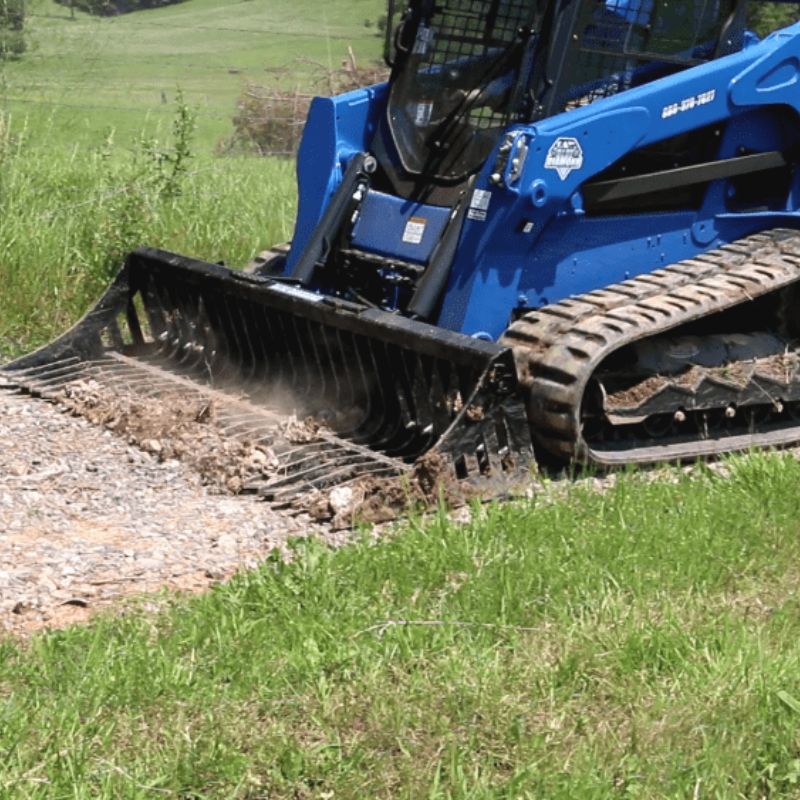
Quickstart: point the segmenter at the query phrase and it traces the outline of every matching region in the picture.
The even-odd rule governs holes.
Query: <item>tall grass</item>
[[[256,252],[291,236],[295,195],[292,163],[265,159],[221,159],[193,157],[191,112],[179,101],[172,132],[161,140],[141,137],[133,148],[118,148],[112,130],[92,147],[77,146],[70,151],[30,144],[24,121],[0,116],[0,356],[9,356],[45,341],[72,323],[91,305],[121,265],[125,252],[145,244],[234,265],[242,265]]]
[[[100,136],[108,123],[117,129],[117,141],[132,143],[144,124],[154,126],[171,116],[163,98],[173,99],[176,86],[181,86],[192,104],[198,106],[197,150],[210,153],[221,139],[229,137],[237,99],[245,83],[270,84],[274,89],[318,91],[316,63],[336,68],[352,48],[361,64],[379,60],[383,42],[375,23],[386,10],[386,0],[328,0],[321,6],[318,0],[249,0],[243,1],[197,0],[110,17],[95,17],[76,9],[73,20],[69,9],[51,0],[26,0],[28,52],[16,62],[0,61],[0,106],[13,112],[30,116],[37,131],[52,114],[57,121],[50,134],[52,145],[70,147],[74,142],[89,143]]]

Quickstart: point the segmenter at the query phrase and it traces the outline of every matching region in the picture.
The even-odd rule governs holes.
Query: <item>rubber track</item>
[[[528,416],[536,444],[560,459],[607,466],[698,458],[755,446],[778,446],[800,440],[800,426],[770,428],[762,432],[733,435],[718,439],[684,438],[664,443],[631,443],[630,448],[592,449],[582,438],[580,413],[584,394],[593,372],[613,352],[622,347],[751,300],[800,281],[800,230],[774,229],[742,239],[709,252],[638,277],[532,311],[513,323],[500,341],[513,348],[521,387],[527,394]]]

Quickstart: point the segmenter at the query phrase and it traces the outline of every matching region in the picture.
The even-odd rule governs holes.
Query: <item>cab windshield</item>
[[[446,4],[435,4],[429,13],[418,17],[415,31],[407,47],[389,99],[389,119],[390,129],[404,169],[409,173],[456,181],[461,180],[481,166],[516,110],[520,67],[531,47],[532,5],[529,0],[496,0],[490,3],[471,0],[456,0]]]

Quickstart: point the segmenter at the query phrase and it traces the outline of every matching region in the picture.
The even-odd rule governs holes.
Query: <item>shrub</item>
[[[267,155],[294,156],[298,147],[313,94],[298,91],[276,90],[249,83],[242,92],[237,103],[237,112],[233,119],[234,133],[221,143],[219,149],[224,152],[243,151]],[[362,87],[385,81],[389,72],[381,65],[373,64],[358,67],[352,50],[340,69],[331,71],[319,65],[313,65],[319,73],[316,83],[321,91],[316,93],[331,96]]]
[[[186,1],[184,0],[56,0],[62,5],[75,9],[81,10],[94,15],[111,16],[149,8],[164,6]]]
[[[23,30],[25,17],[24,0],[0,0],[0,60],[6,60],[17,59],[25,52],[26,46]]]

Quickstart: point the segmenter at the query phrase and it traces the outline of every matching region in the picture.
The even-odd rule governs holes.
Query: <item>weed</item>
[[[144,182],[148,183],[159,199],[173,199],[181,194],[189,163],[193,156],[192,149],[192,138],[196,123],[196,112],[186,103],[183,93],[179,90],[176,97],[176,111],[172,126],[172,140],[166,147],[161,145],[157,139],[145,136],[140,137],[139,148],[144,158]]]
[[[28,139],[25,119],[15,123],[4,115],[0,140],[0,282],[0,360],[40,344],[68,327],[96,300],[131,249],[146,244],[232,264],[245,264],[256,252],[290,237],[294,205],[292,165],[266,159],[215,159],[195,155],[192,146],[193,112],[181,98],[176,108],[171,137],[165,141],[143,136],[129,152],[118,146],[115,131],[109,130],[91,147],[77,147],[70,151],[38,147]]]

